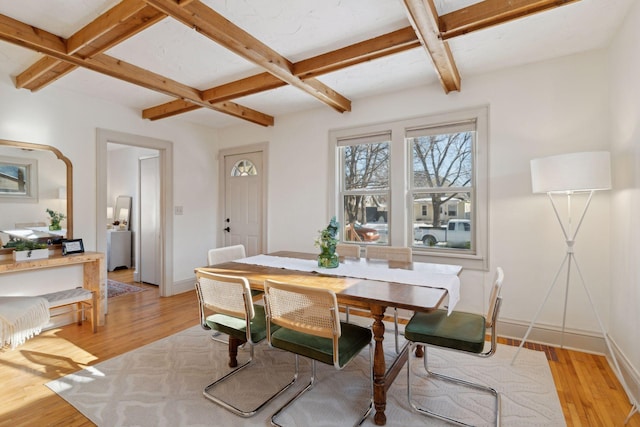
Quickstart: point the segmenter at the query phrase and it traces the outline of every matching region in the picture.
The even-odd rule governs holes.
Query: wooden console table
[[[13,273],[25,271],[68,266],[82,264],[83,268],[83,287],[95,292],[97,296],[97,326],[103,326],[105,321],[105,315],[103,307],[103,302],[106,297],[106,288],[105,279],[103,274],[104,266],[104,254],[97,252],[83,252],[85,253],[73,254],[63,256],[57,253],[46,258],[28,261],[21,261],[17,262],[12,259],[0,260],[0,274],[5,273]]]

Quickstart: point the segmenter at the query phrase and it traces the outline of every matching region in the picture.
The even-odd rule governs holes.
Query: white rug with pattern
[[[295,385],[252,418],[240,418],[202,396],[203,388],[228,371],[227,345],[210,339],[211,334],[196,326],[179,333],[51,382],[46,385],[99,426],[267,426],[272,413],[309,380],[309,363],[301,362],[301,377]],[[429,362],[433,370],[451,374],[492,386],[502,393],[502,425],[507,426],[565,426],[564,419],[550,370],[544,353],[523,349],[514,364],[509,365],[516,347],[501,345],[494,356],[486,359],[450,352],[429,350]],[[317,385],[284,414],[278,421],[288,426],[331,426],[352,425],[366,406],[368,397],[368,352],[365,351],[343,371],[336,371],[333,367],[319,364]],[[255,364],[233,378],[228,386],[219,389],[217,394],[235,403],[244,409],[291,378],[294,367],[292,355],[270,348],[264,343],[256,347]],[[475,425],[493,425],[493,398],[444,383],[425,380],[421,361],[412,364],[419,391],[413,396],[437,411],[442,411]],[[427,419],[411,411],[406,400],[406,365],[388,392],[386,413],[388,426],[409,426],[442,425],[432,419]],[[394,352],[392,334],[385,336],[388,359]],[[238,359],[240,363],[248,358],[248,350],[240,349]],[[373,426],[373,414],[363,424]]]

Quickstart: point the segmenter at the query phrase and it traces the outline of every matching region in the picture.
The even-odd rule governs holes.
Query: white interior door
[[[263,156],[262,152],[253,152],[249,153],[225,155],[225,202],[223,222],[225,246],[244,244],[247,256],[257,255],[263,252],[262,231],[263,218],[262,203],[262,196],[264,179]]]
[[[160,193],[159,170],[159,157],[152,157],[139,159],[140,181],[140,251],[137,268],[139,272],[140,281],[151,284],[159,285],[161,276],[160,267],[161,236],[160,229]]]

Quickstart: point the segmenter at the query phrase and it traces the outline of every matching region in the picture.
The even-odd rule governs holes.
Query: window
[[[388,232],[386,219],[389,207],[389,197],[390,189],[389,185],[390,133],[377,134],[343,139],[338,140],[339,148],[341,175],[340,186],[340,199],[341,223],[345,225],[342,240],[349,242],[361,242],[366,244],[379,243],[386,243]]]
[[[235,177],[248,176],[253,176],[257,175],[257,170],[254,164],[249,160],[239,160],[233,167],[231,171],[231,176]]]
[[[358,128],[330,131],[331,150],[334,150],[335,196],[330,199],[328,214],[338,216],[341,224],[346,224],[342,240],[360,242],[364,244],[384,244],[398,246],[412,246],[415,260],[430,262],[452,262],[468,268],[486,269],[488,265],[488,108],[482,107],[461,111],[403,120]]]
[[[474,185],[475,119],[456,123],[438,124],[406,130],[405,134],[410,155],[409,190],[414,206],[410,220],[414,228],[420,227],[420,232],[414,232],[412,246],[418,248],[425,245],[431,250],[473,251],[475,240],[471,231],[474,194]],[[427,215],[422,214],[426,203]]]
[[[32,201],[37,200],[37,160],[33,159],[19,158],[0,156],[0,198],[5,199]]]

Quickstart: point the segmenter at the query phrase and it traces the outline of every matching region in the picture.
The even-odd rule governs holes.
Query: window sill
[[[413,248],[413,257],[415,261],[440,264],[452,264],[461,265],[465,269],[488,271],[488,263],[485,257],[476,254],[446,253],[424,250]]]

